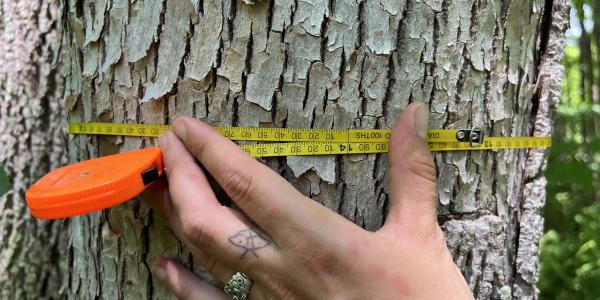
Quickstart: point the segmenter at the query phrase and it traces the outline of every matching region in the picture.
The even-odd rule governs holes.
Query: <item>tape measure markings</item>
[[[239,145],[243,150],[256,157],[343,154],[383,153],[388,152],[391,130],[387,129],[314,129],[292,128],[260,128],[238,127],[214,127],[220,134],[229,139],[237,141],[247,141],[280,142],[259,144]],[[482,144],[475,144],[457,141],[457,134],[460,130],[435,129],[428,131],[428,142],[432,151],[480,150],[503,149],[534,148],[545,148],[551,146],[551,137],[485,137]],[[165,131],[170,129],[171,125],[149,124],[103,123],[70,123],[69,128],[69,134],[86,134],[149,137],[157,137]]]
[[[242,145],[239,147],[250,155],[254,157],[289,156],[316,155],[347,154],[387,153],[389,149],[389,144],[384,142],[366,143],[344,143],[312,142],[293,142],[289,143],[276,143],[262,144]],[[490,137],[485,140],[483,145],[476,147],[467,142],[430,142],[429,145],[432,151],[482,150],[501,149],[536,148],[550,147],[551,141],[549,138],[518,138],[518,140],[513,140],[508,138]]]
[[[429,144],[431,151],[449,151],[472,150],[482,150],[505,149],[515,149],[538,148],[547,148],[551,146],[552,142],[551,137],[486,137],[482,145],[475,146],[467,142],[430,142]]]
[[[323,155],[342,154],[355,154],[378,153],[387,153],[389,146],[387,142],[363,143],[317,142],[291,142],[287,143],[274,143],[262,144],[240,145],[241,149],[247,152],[250,156],[257,157],[290,156]]]
[[[387,129],[338,129],[272,128],[230,127],[214,127],[217,132],[226,137],[233,140],[276,142],[344,142],[346,143],[365,142],[375,143],[380,142],[389,142],[391,134],[391,130]],[[165,131],[170,129],[171,125],[147,124],[107,123],[71,123],[69,126],[69,133],[76,134],[116,135],[146,137],[157,137]],[[456,136],[459,130],[451,130],[436,129],[428,131],[429,142],[452,142],[456,141]]]

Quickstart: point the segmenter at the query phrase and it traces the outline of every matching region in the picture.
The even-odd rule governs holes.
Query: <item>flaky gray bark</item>
[[[482,127],[489,135],[506,136],[549,135],[550,116],[559,94],[562,71],[560,65],[568,7],[567,0],[488,1],[484,0],[326,1],[259,1],[252,5],[239,1],[213,1],[139,0],[131,4],[126,0],[64,1],[63,20],[65,27],[65,107],[71,122],[90,121],[145,123],[168,123],[179,115],[190,115],[214,125],[337,128],[391,128],[400,112],[411,100],[429,103],[432,128],[459,128]],[[439,216],[449,247],[477,298],[536,298],[538,241],[544,224],[539,211],[543,205],[545,180],[542,175],[546,150],[505,150],[435,154],[438,171]],[[131,201],[112,209],[72,219],[68,224],[67,255],[56,259],[66,263],[63,294],[71,298],[168,298],[168,292],[150,276],[148,264],[158,256],[174,256],[193,266],[191,256],[143,202]],[[288,179],[303,193],[370,231],[379,228],[384,220],[388,196],[386,155],[274,158],[263,161]],[[137,149],[157,142],[153,139],[109,137],[69,137],[69,161]]]
[[[4,167],[12,178],[13,188],[6,194],[0,197],[0,299],[38,298],[42,295],[58,297],[61,284],[61,267],[64,271],[68,261],[60,260],[66,236],[65,227],[59,222],[50,223],[37,221],[28,213],[24,201],[24,194],[29,185],[50,170],[66,163],[64,128],[66,114],[60,103],[63,81],[59,69],[52,64],[59,54],[59,27],[60,11],[57,3],[50,0],[36,1],[0,1],[0,167]]]

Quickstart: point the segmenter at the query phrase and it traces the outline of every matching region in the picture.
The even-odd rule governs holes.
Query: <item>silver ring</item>
[[[243,273],[237,271],[226,284],[224,288],[224,292],[228,295],[231,296],[233,300],[243,300],[247,299],[249,293],[252,285],[252,280],[247,276]]]

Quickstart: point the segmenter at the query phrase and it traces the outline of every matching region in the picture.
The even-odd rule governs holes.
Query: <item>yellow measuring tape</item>
[[[381,129],[312,129],[290,128],[256,128],[234,127],[215,127],[216,131],[230,140],[243,141],[276,142],[280,143],[262,143],[239,146],[253,157],[345,154],[384,153],[388,152],[391,130]],[[453,130],[437,129],[428,131],[428,143],[432,151],[480,150],[499,149],[534,148],[546,148],[551,146],[551,137],[484,137],[483,132],[477,129],[465,130]],[[69,134],[108,135],[148,137],[158,137],[163,132],[170,129],[171,125],[144,124],[103,123],[70,123]]]

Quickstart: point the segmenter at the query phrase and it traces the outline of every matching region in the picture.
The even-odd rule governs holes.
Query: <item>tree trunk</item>
[[[60,104],[63,83],[62,74],[53,63],[59,56],[59,29],[60,11],[57,3],[50,0],[35,1],[0,1],[0,168],[4,168],[12,179],[12,189],[0,197],[0,299],[39,298],[41,294],[58,299],[61,283],[61,271],[66,269],[68,261],[60,259],[66,241],[65,226],[60,222],[42,222],[35,219],[29,214],[25,206],[24,193],[33,182],[52,169],[66,163],[64,126],[66,119],[66,113]]]
[[[424,101],[430,106],[430,127],[451,129],[480,127],[493,136],[550,135],[551,114],[559,98],[562,73],[561,60],[568,14],[568,0],[493,1],[489,0],[427,1],[259,1],[253,5],[239,1],[213,1],[139,0],[131,4],[126,0],[64,1],[65,109],[71,122],[170,123],[176,116],[189,115],[214,125],[264,127],[363,128],[391,128],[401,110],[411,101]],[[545,200],[545,180],[542,174],[547,150],[502,150],[435,154],[438,171],[438,214],[450,249],[477,298],[536,298],[538,243],[544,225],[540,212]],[[117,207],[67,221],[68,236],[64,246],[68,255],[53,258],[64,263],[64,293],[70,298],[140,299],[173,297],[149,273],[149,263],[158,256],[178,257],[199,273],[189,253],[143,202],[131,201]],[[262,160],[308,196],[370,231],[378,229],[385,219],[388,195],[386,155],[370,155],[272,158]],[[84,136],[68,137],[69,161],[75,161],[155,145],[156,139]],[[51,227],[61,222],[36,223]]]

